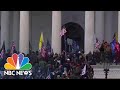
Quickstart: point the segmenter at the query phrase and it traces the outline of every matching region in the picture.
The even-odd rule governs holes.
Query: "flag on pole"
[[[115,38],[115,41],[118,41],[118,33],[114,33],[113,37],[113,41]]]
[[[3,43],[2,47],[0,51],[4,50],[5,52],[5,41],[3,41]]]
[[[116,33],[115,38],[116,36],[116,40],[118,43],[118,33]]]
[[[16,53],[16,49],[14,41],[12,41],[11,52],[11,54]]]
[[[111,46],[114,48],[116,44],[116,42],[118,39],[116,33],[114,33],[112,43],[111,41]]]
[[[1,58],[3,59],[4,58],[5,50],[5,41],[3,41],[3,44],[1,50]]]
[[[43,38],[43,31],[40,36],[39,47],[40,52],[41,51],[42,45],[44,41]]]
[[[115,34],[114,32],[113,39],[115,39]]]
[[[112,51],[112,54],[115,54],[115,48],[116,44],[116,40],[115,36],[116,38],[115,32],[113,36],[113,41],[110,43]]]
[[[3,60],[5,52],[3,49],[1,52],[1,57]]]
[[[94,49],[99,49],[100,47],[100,42],[94,33]]]
[[[98,38],[96,38],[95,49],[99,49],[100,47],[100,40],[99,42]]]
[[[42,47],[40,52],[41,54],[41,56],[45,58],[46,54],[46,50],[45,49],[44,43],[43,42]]]
[[[63,36],[64,36],[67,31],[66,32],[66,28],[63,28],[60,33],[61,38]]]

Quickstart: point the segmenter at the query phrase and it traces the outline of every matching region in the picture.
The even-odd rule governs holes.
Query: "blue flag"
[[[112,54],[115,54],[115,48],[116,40],[115,37],[111,43]]]

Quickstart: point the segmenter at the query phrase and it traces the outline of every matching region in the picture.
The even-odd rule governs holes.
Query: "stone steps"
[[[97,64],[99,65],[90,65],[94,68],[104,68],[104,67],[103,63],[102,65]],[[120,65],[118,65],[112,64],[114,65],[110,65],[109,68],[120,68]]]
[[[120,79],[120,65],[115,66],[117,65],[111,65],[110,68],[110,70],[108,74],[108,79]],[[94,79],[105,79],[105,74],[103,70],[104,70],[103,66],[98,65],[100,66],[97,65],[95,66],[92,65],[92,66],[94,70]]]

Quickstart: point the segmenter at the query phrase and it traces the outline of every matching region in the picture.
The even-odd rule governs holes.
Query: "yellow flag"
[[[115,34],[116,41],[118,41],[118,33]]]
[[[43,42],[44,42],[43,39],[43,33],[41,33],[40,37],[39,46],[39,50],[41,50]]]

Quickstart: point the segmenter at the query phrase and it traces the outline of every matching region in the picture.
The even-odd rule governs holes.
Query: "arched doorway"
[[[65,50],[65,43],[66,45],[66,51],[69,52],[70,52],[68,39],[72,40],[72,44],[73,42],[73,41],[79,46],[79,50],[84,50],[84,29],[80,26],[82,25],[77,24],[79,23],[70,22],[65,24],[62,26],[62,28],[65,27],[67,32],[66,32],[65,36],[65,40],[63,36],[62,38],[62,51]],[[66,39],[66,43],[65,41]],[[72,47],[71,46],[71,48],[72,48]]]

